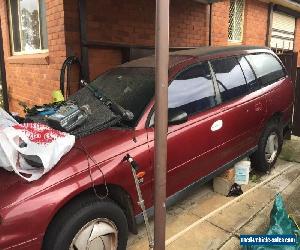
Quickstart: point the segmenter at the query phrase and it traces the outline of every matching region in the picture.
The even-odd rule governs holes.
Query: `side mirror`
[[[175,110],[169,109],[168,114],[168,125],[176,125],[184,123],[188,120],[188,116],[186,112],[181,110]],[[149,123],[149,127],[154,127],[154,113],[153,113]]]
[[[168,123],[170,125],[176,125],[184,123],[188,121],[188,116],[186,112],[181,110],[175,110],[169,109],[168,116],[169,114]]]

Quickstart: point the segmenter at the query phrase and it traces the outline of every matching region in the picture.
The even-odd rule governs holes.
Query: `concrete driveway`
[[[239,240],[239,234],[261,234],[265,232],[269,224],[269,216],[276,194],[281,193],[284,198],[288,212],[300,223],[300,163],[278,160],[278,162],[269,174],[261,177],[257,183],[251,182],[246,186],[243,187],[244,194],[236,198],[226,197],[213,192],[211,183],[195,186],[192,189],[187,191],[177,203],[169,208],[167,212],[166,245],[166,249],[195,249],[199,250],[203,249],[207,250],[212,249],[240,249]],[[139,225],[139,235],[130,235],[128,245],[128,249],[135,250],[148,249],[148,244],[144,226]],[[153,229],[153,220],[151,224]]]

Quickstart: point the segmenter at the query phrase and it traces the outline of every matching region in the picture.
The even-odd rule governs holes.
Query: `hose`
[[[78,64],[80,69],[80,81],[82,77],[81,66],[79,59],[75,56],[69,56],[71,57],[67,57],[63,64],[62,63],[60,78],[60,89],[65,99],[67,98],[70,93],[70,82],[71,66],[74,64]],[[67,74],[67,85],[66,87],[65,85],[65,72],[67,67],[68,67]],[[67,93],[65,93],[65,92],[65,86],[67,91]]]

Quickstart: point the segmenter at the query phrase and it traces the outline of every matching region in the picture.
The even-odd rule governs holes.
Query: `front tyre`
[[[122,250],[126,249],[128,234],[128,230],[127,221],[122,209],[113,202],[107,199],[102,200],[92,195],[87,197],[83,197],[74,201],[69,204],[57,215],[47,231],[44,242],[43,249],[48,250],[100,250],[104,249],[109,250]]]
[[[281,151],[283,142],[283,132],[281,127],[279,123],[274,121],[271,121],[266,127],[259,141],[258,148],[256,152],[250,157],[251,161],[253,167],[258,170],[264,172],[268,172],[274,165],[277,159],[277,158]]]

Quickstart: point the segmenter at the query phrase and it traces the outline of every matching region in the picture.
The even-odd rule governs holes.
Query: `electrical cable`
[[[80,145],[81,143],[81,148],[77,147],[74,147],[74,148],[83,152],[87,159],[89,171],[90,178],[92,182],[92,187],[95,195],[101,200],[106,199],[109,195],[109,190],[108,188],[106,179],[104,174],[98,163],[96,161],[88,152],[83,144],[81,139],[79,139]],[[91,160],[101,173],[105,188],[106,193],[103,195],[98,194],[96,187],[95,181],[92,175],[92,167],[90,163],[90,159]]]

